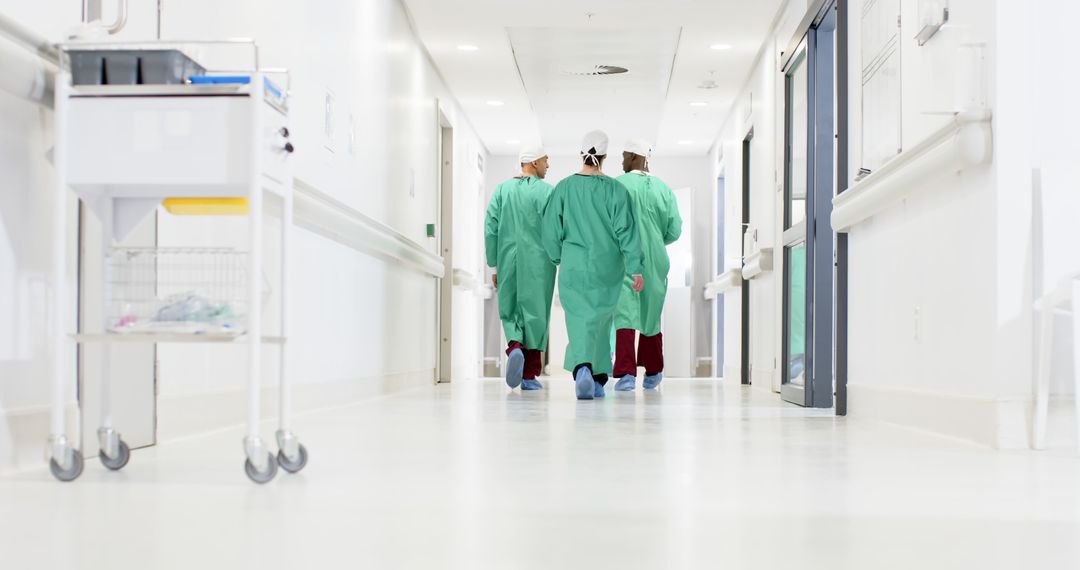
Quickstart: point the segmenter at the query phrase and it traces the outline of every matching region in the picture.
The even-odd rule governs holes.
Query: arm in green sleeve
[[[664,233],[664,239],[665,245],[669,245],[678,240],[681,235],[683,223],[674,194],[668,189],[665,199],[667,210],[667,224]]]
[[[623,254],[627,275],[638,275],[643,274],[644,259],[640,235],[633,212],[631,200],[629,193],[623,185],[618,183],[614,193],[614,205],[612,225],[616,239]]]
[[[485,241],[486,259],[488,267],[496,267],[498,256],[498,241],[499,219],[501,211],[501,204],[502,198],[500,190],[496,189],[487,210],[485,222]]]
[[[549,194],[547,202],[544,208],[542,222],[542,244],[551,262],[557,265],[561,262],[562,245],[565,238],[565,233],[562,214],[563,201],[561,192],[556,189]]]

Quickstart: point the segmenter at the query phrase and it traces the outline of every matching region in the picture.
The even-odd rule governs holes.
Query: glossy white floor
[[[298,427],[313,455],[307,471],[259,487],[241,474],[239,432],[232,430],[139,451],[124,472],[107,474],[95,460],[77,483],[58,484],[43,470],[0,479],[0,567],[5,569],[416,568],[602,568],[1043,569],[1080,567],[1080,460],[1067,453],[1000,453],[876,424],[857,423],[781,404],[776,397],[709,380],[668,380],[660,393],[611,394],[603,401],[575,402],[569,380],[552,381],[543,393],[508,392],[498,379],[420,389],[298,417]]]

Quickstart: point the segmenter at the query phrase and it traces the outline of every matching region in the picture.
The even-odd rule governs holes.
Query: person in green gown
[[[650,173],[649,166],[652,151],[651,144],[641,140],[629,141],[623,154],[623,174],[616,179],[628,189],[641,241],[644,257],[644,274],[646,285],[641,293],[634,292],[630,278],[624,280],[615,320],[616,336],[615,362],[613,376],[618,379],[615,385],[615,391],[631,391],[635,388],[638,365],[644,368],[643,389],[655,389],[663,379],[664,360],[661,318],[667,291],[670,262],[666,247],[678,240],[682,231],[682,221],[674,193],[663,181]]]
[[[608,136],[600,130],[585,135],[581,149],[583,165],[582,171],[565,179],[556,186],[546,208],[543,221],[543,245],[551,261],[559,266],[558,284],[561,303],[565,311],[569,341],[564,366],[573,373],[578,399],[587,400],[604,396],[604,386],[612,370],[610,336],[624,278],[629,277],[632,289],[639,292],[644,288],[642,248],[629,193],[621,183],[603,174],[602,166],[607,156]]]
[[[546,152],[539,146],[524,147],[519,156],[522,173],[498,186],[488,206],[485,222],[485,245],[487,264],[496,270],[491,280],[498,293],[499,314],[508,343],[507,350],[506,383],[512,389],[522,386],[522,390],[539,390],[543,387],[537,378],[542,372],[542,353],[547,347],[550,315],[556,270],[541,244],[541,224],[544,211],[553,188],[543,180],[547,172],[549,159]]]

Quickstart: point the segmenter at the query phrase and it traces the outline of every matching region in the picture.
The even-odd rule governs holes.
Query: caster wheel
[[[110,458],[103,452],[99,453],[99,458],[102,464],[107,468],[114,471],[122,469],[126,466],[130,459],[130,449],[128,445],[121,440],[119,443],[117,458]]]
[[[287,473],[297,473],[302,470],[306,466],[308,459],[308,453],[306,449],[303,445],[299,445],[298,452],[299,452],[299,456],[295,462],[290,462],[285,454],[280,450],[277,456],[277,462]]]
[[[54,477],[59,480],[65,482],[73,481],[81,475],[84,465],[84,459],[77,451],[73,453],[73,462],[68,470],[63,470],[54,459],[50,459],[50,470]]]
[[[264,484],[270,481],[276,476],[277,470],[277,465],[272,455],[268,453],[266,470],[262,472],[257,471],[249,459],[245,459],[245,472],[252,481],[259,484]]]

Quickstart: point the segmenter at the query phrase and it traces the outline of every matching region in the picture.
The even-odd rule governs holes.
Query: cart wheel
[[[79,477],[83,471],[84,463],[83,458],[79,452],[73,450],[73,460],[72,464],[68,470],[63,470],[54,459],[50,459],[50,470],[54,477],[59,480],[65,482],[73,481]]]
[[[99,453],[99,458],[102,464],[107,468],[114,471],[117,471],[124,468],[130,460],[130,448],[124,441],[119,440],[118,454],[116,458],[110,458],[103,452]]]
[[[297,473],[302,470],[306,466],[308,459],[308,453],[305,447],[301,444],[298,449],[298,459],[294,462],[290,462],[285,454],[280,450],[277,456],[277,460],[282,469],[289,473]]]
[[[264,484],[270,481],[276,476],[277,470],[277,464],[271,454],[267,453],[268,457],[266,470],[262,472],[257,471],[249,459],[245,459],[245,472],[252,481],[259,484]]]

